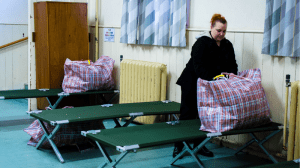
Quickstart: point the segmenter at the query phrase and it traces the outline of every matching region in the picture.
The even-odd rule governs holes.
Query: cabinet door
[[[88,30],[87,7],[87,3],[50,2],[38,2],[34,4],[36,44],[36,79],[37,89],[44,88],[48,88],[52,89],[57,88],[62,88],[62,84],[64,75],[64,63],[67,58],[74,60],[87,60],[89,57],[89,41]],[[48,104],[46,98],[37,99],[38,109],[44,109]]]
[[[87,3],[57,3],[53,2],[49,3],[48,10],[48,19],[49,27],[48,25],[49,38],[50,72],[50,88],[61,88],[64,75],[64,63],[67,58],[74,60],[88,60],[88,48],[89,44],[88,33],[87,10]]]
[[[37,89],[46,88],[50,88],[50,81],[49,60],[49,55],[48,34],[48,21],[47,8],[47,4],[44,2],[37,2],[39,3],[34,3],[34,12],[35,32],[35,42],[36,70],[36,85]]]

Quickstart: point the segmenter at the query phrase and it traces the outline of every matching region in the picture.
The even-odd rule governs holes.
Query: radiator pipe
[[[299,91],[298,89],[298,85],[299,81],[296,81],[291,83],[291,104],[290,111],[289,128],[288,145],[287,157],[287,161],[289,161],[293,160],[294,156],[295,134],[296,118],[297,106],[297,96]]]
[[[296,120],[295,141],[295,147],[294,160],[295,160],[299,158],[300,158],[300,106],[299,108],[300,104],[300,95],[299,97],[300,91],[300,82],[298,82],[298,96],[297,101],[298,99],[298,105],[297,112],[295,116]]]
[[[286,86],[285,101],[285,109],[284,122],[283,137],[283,150],[287,151],[285,150],[287,150],[286,145],[286,134],[287,120],[288,106],[288,102],[289,88],[291,85],[290,80],[290,76],[288,73],[286,76]]]
[[[99,27],[98,14],[98,10],[99,0],[96,0],[96,10],[95,25],[95,32],[96,30],[95,35],[95,63],[99,58]]]

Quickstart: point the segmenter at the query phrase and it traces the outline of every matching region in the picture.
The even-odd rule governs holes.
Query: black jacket
[[[217,45],[215,40],[210,36],[203,36],[197,39],[192,48],[191,55],[190,59],[178,80],[177,80],[176,84],[183,86],[187,86],[187,87],[196,85],[197,79],[199,78],[210,81],[216,76],[222,74],[220,73],[225,72],[237,74],[237,66],[235,58],[235,55],[232,43],[228,40],[224,38],[220,43],[220,46]]]

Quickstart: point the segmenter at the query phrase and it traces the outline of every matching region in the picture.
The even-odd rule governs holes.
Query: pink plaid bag
[[[101,129],[105,129],[105,127],[102,120],[97,120],[93,121],[90,121],[73,124],[63,125],[60,129],[55,135],[53,139],[53,141],[57,147],[61,147],[67,145],[84,144],[89,142],[88,138],[85,137],[81,135],[81,131],[92,130]],[[37,120],[34,120],[34,121],[29,127],[24,129],[25,132],[31,136],[31,137],[27,144],[31,146],[36,146],[43,136],[44,135],[44,131]],[[50,133],[54,130],[55,126],[53,126],[45,122],[43,122],[45,126],[49,133]],[[51,148],[51,146],[48,140],[45,140],[41,146],[41,147],[46,148]],[[72,108],[74,107],[67,106],[63,108]]]
[[[97,120],[93,121],[80,123],[75,124],[63,125],[60,129],[55,135],[53,139],[53,141],[57,147],[63,147],[61,146],[80,144],[84,144],[89,142],[88,138],[85,137],[81,135],[81,131],[100,129],[105,129],[102,120]],[[35,120],[29,127],[24,129],[25,132],[31,136],[30,140],[28,141],[27,145],[34,146],[36,146],[43,136],[44,135],[44,131],[37,120]],[[55,127],[45,122],[43,122],[46,128],[50,133],[53,131]],[[48,140],[45,140],[41,146],[43,148],[50,148],[51,146]]]
[[[89,90],[110,90],[114,88],[114,81],[112,77],[113,68],[114,64],[114,60],[107,56],[101,56],[95,63],[87,61],[71,61],[70,59],[66,59],[64,66],[64,77],[62,87],[64,92],[69,93],[85,92]]]
[[[232,73],[222,73],[225,75],[229,75],[229,79],[225,78],[214,81],[207,81],[199,78],[197,82],[197,102],[199,117],[201,121],[201,126],[199,130],[211,132],[222,132],[234,129],[239,129],[255,127],[271,122],[270,113],[270,108],[263,88],[261,84],[261,76],[260,69],[251,69],[240,72],[236,75]]]

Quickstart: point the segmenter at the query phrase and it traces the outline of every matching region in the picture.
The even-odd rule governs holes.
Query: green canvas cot
[[[64,97],[75,95],[84,95],[95,94],[99,94],[102,100],[106,103],[110,103],[110,102],[119,92],[119,90],[101,91],[91,91],[76,93],[66,93],[61,89],[30,89],[28,90],[10,90],[0,91],[0,100],[10,99],[14,99],[33,98],[37,98],[46,97],[49,103],[49,108],[54,109],[55,109]],[[107,94],[109,93],[114,93],[114,96],[108,101],[105,100],[103,96],[103,94]],[[52,104],[48,98],[53,96],[54,97],[58,97],[58,98],[55,103]]]
[[[63,125],[72,123],[73,124],[89,121],[98,120],[109,119],[113,119],[117,127],[125,127],[129,125],[135,118],[139,116],[154,115],[164,115],[173,114],[176,119],[179,120],[175,114],[180,114],[180,103],[173,102],[167,101],[160,101],[158,102],[130,103],[126,104],[107,104],[94,106],[90,106],[71,108],[61,109],[45,110],[35,111],[34,113],[30,113],[30,115],[38,120],[41,126],[45,133],[42,138],[36,146],[37,150],[45,140],[49,141],[60,162],[64,163],[64,160],[60,153],[58,149],[52,140],[57,132],[61,127]],[[48,132],[43,122],[45,122],[54,126],[56,126],[52,132]],[[118,119],[123,117],[131,117],[123,126],[119,123]]]
[[[175,157],[171,163],[172,166],[182,155],[188,152],[195,160],[199,166],[199,167],[203,168],[204,166],[200,159],[197,157],[197,153],[211,138],[221,136],[243,134],[249,133],[253,138],[243,146],[239,148],[236,152],[236,154],[240,152],[248,146],[254,142],[257,142],[274,163],[277,163],[277,160],[267,152],[267,150],[261,145],[266,141],[273,136],[282,130],[283,126],[279,124],[275,123],[271,123],[260,127],[248,129],[238,130],[233,130],[225,132],[219,133],[212,133],[206,132],[199,130],[200,126],[200,119],[194,120],[188,120],[159,123],[148,125],[125,127],[114,129],[97,130],[87,131],[82,131],[82,135],[95,141],[101,152],[106,159],[99,167],[105,167],[106,165],[110,165],[107,167],[115,167],[128,152],[132,151],[136,151],[137,149],[178,142],[183,142],[185,147],[181,153]],[[122,153],[114,160],[110,158],[104,147],[105,146],[113,147]],[[254,132],[261,132],[264,131],[274,131],[261,141],[254,135]],[[206,139],[192,150],[191,146],[187,142],[199,138]]]

